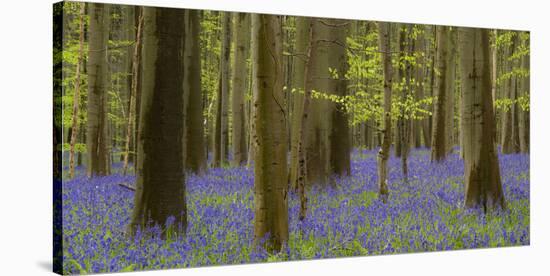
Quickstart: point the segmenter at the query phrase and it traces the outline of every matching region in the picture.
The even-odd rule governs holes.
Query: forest
[[[54,271],[63,274],[99,273],[202,266],[526,245],[530,244],[530,112],[530,32],[522,31],[199,10],[75,2],[54,4],[53,75]]]

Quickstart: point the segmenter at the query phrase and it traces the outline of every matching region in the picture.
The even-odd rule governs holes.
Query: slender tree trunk
[[[449,94],[447,90],[447,77],[448,69],[447,71],[448,39],[448,27],[442,26],[437,26],[437,47],[436,68],[435,89],[437,96],[433,118],[433,123],[431,160],[438,162],[444,160],[448,152],[446,143],[448,138],[448,129],[446,125],[447,110],[447,100]]]
[[[220,67],[221,79],[221,101],[221,128],[220,132],[221,138],[219,146],[220,148],[221,166],[227,163],[229,151],[228,149],[229,143],[229,108],[230,76],[229,72],[230,68],[231,23],[231,13],[227,12],[223,12],[222,17],[222,42]]]
[[[382,133],[383,135],[382,146],[377,156],[378,166],[378,181],[379,195],[382,199],[384,203],[386,202],[388,197],[387,168],[387,164],[389,157],[389,153],[391,142],[391,99],[392,89],[391,46],[390,48],[391,34],[390,23],[378,22],[379,30],[379,48],[382,55],[382,62],[384,78],[384,102],[383,125]]]
[[[304,146],[304,140],[300,138],[300,133],[304,131],[302,120],[304,117],[304,95],[301,93],[311,93],[311,91],[304,91],[305,79],[305,67],[308,57],[308,52],[311,46],[308,47],[310,37],[309,33],[311,28],[310,25],[310,18],[306,17],[296,17],[296,42],[295,53],[297,56],[293,59],[295,72],[292,79],[293,103],[291,130],[291,152],[289,184],[298,189],[297,181],[299,165],[299,151],[300,143]]]
[[[512,78],[510,95],[513,102],[510,109],[512,122],[511,135],[511,153],[520,153],[519,116],[519,105],[517,102],[519,95],[520,83],[518,75],[513,75]],[[519,37],[519,33],[515,33],[515,34],[512,40],[514,49],[513,54],[517,54],[517,49],[520,44]],[[520,58],[514,58],[512,62],[512,70],[521,68],[521,62]]]
[[[131,140],[136,119],[134,117],[136,113],[135,108],[135,98],[137,93],[139,64],[141,63],[141,49],[142,37],[143,16],[140,11],[138,23],[136,42],[134,47],[134,51],[132,61],[132,78],[131,91],[129,97],[129,106],[128,115],[126,136],[125,145],[125,151],[123,165],[123,175],[127,174],[129,164],[130,148]]]
[[[287,135],[285,126],[286,112],[284,108],[283,74],[282,61],[281,20],[280,16],[252,14],[253,38],[256,42],[253,52],[253,60],[255,65],[254,74],[257,96],[255,103],[257,109],[254,116],[256,124],[256,144],[254,178],[255,219],[254,224],[255,244],[259,245],[261,239],[269,235],[264,246],[271,251],[281,251],[288,240],[289,234],[288,229],[287,174]]]
[[[162,227],[164,235],[168,236],[177,231],[185,231],[187,223],[187,212],[185,194],[185,175],[182,169],[184,165],[183,154],[183,97],[184,58],[182,54],[184,48],[185,14],[183,9],[143,7],[144,22],[143,43],[143,79],[139,138],[138,142],[139,152],[137,164],[137,179],[133,213],[129,231],[133,235],[138,228],[145,227],[149,221]],[[174,217],[173,226],[169,226],[169,217]]]
[[[247,77],[246,62],[246,55],[250,40],[249,34],[250,26],[250,18],[249,14],[243,13],[235,13],[234,24],[234,43],[235,47],[234,56],[234,71],[232,83],[232,120],[233,132],[232,136],[233,158],[233,166],[239,166],[247,160],[246,138],[245,123],[244,95],[246,94],[246,81]]]
[[[193,173],[200,174],[206,170],[206,155],[204,131],[203,120],[203,109],[201,85],[201,74],[200,37],[200,24],[199,11],[195,10],[186,10],[184,57],[184,75],[185,111],[184,147],[185,157],[185,168]]]
[[[476,207],[483,207],[485,211],[490,208],[497,207],[505,208],[505,201],[501,184],[498,157],[494,140],[495,127],[491,89],[491,79],[489,55],[489,33],[488,29],[464,28],[459,28],[458,32],[459,38],[459,48],[461,60],[461,75],[464,115],[462,128],[464,132],[465,206],[469,208]]]
[[[300,199],[300,206],[299,219],[302,220],[305,218],[307,211],[307,200],[305,188],[307,181],[307,166],[310,166],[307,163],[306,145],[308,137],[307,136],[308,132],[307,129],[312,89],[314,83],[313,74],[309,73],[314,70],[315,60],[316,57],[312,55],[318,45],[317,41],[318,21],[314,19],[306,21],[309,25],[307,29],[309,30],[308,38],[309,44],[306,51],[305,63],[303,67],[304,71],[304,95],[302,103],[300,126],[297,137],[298,143],[298,166],[296,188],[298,190]]]
[[[425,39],[425,29],[423,25],[418,25],[420,32],[416,40],[416,50],[423,54],[419,59],[419,64],[416,68],[415,82],[417,83],[416,90],[416,99],[417,101],[425,98],[425,74],[424,72],[426,67],[427,61]],[[427,145],[427,138],[425,137],[424,130],[425,125],[424,122],[424,118],[419,120],[415,120],[414,135],[415,139],[415,148],[420,148],[422,145],[422,138],[424,141],[424,145]]]
[[[445,117],[445,128],[447,131],[446,136],[445,149],[447,153],[451,153],[454,143],[454,117],[455,95],[456,63],[456,28],[452,27],[447,30],[447,37],[448,41],[447,43],[446,68],[445,66],[446,72],[445,76],[446,88],[445,92],[447,93],[446,98]]]
[[[107,99],[108,79],[107,50],[109,30],[110,14],[109,10],[110,5],[105,4],[89,3],[90,12],[88,58],[88,90],[87,123],[87,139],[88,169],[87,173],[89,177],[100,175],[108,175],[110,172],[108,148],[109,142],[107,128]]]
[[[222,164],[222,154],[221,150],[222,146],[221,147],[222,141],[222,121],[222,77],[221,70],[218,75],[218,80],[217,95],[215,100],[216,110],[216,117],[214,125],[214,129],[213,133],[214,135],[213,144],[213,148],[214,154],[212,167],[220,167]]]
[[[520,151],[523,153],[529,153],[530,149],[530,116],[528,108],[520,108],[519,111],[519,129]],[[529,75],[522,77],[520,88],[521,89],[520,94],[524,97],[528,97],[530,90],[530,79]],[[530,68],[530,55],[528,52],[526,55],[522,56],[521,61],[523,70],[529,72]],[[526,47],[529,47],[529,37],[524,42]]]
[[[513,114],[511,106],[507,106],[502,112],[502,125],[501,140],[502,150],[501,148],[503,154],[509,154],[513,152],[512,130],[513,126]],[[504,72],[512,72],[513,69],[512,64],[508,59],[509,57],[514,55],[514,51],[515,47],[514,40],[512,40],[512,45],[506,47],[504,51]],[[505,79],[503,87],[503,98],[508,99],[512,99],[515,87],[514,77],[510,76],[509,78]]]
[[[75,162],[75,146],[77,138],[79,131],[79,124],[78,120],[80,99],[80,84],[81,86],[80,70],[83,58],[84,50],[84,29],[85,3],[80,3],[79,26],[79,47],[78,58],[76,66],[75,79],[75,90],[73,98],[72,128],[70,143],[69,168],[69,178],[74,178]]]

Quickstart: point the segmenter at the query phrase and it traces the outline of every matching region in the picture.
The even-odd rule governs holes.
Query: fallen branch
[[[136,191],[136,188],[128,184],[123,182],[124,183],[119,183],[119,185],[127,189],[132,191]]]

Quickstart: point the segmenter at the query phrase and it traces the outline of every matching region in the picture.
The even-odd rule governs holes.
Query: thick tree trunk
[[[133,213],[130,228],[130,233],[134,234],[138,227],[145,227],[149,221],[162,227],[165,235],[169,235],[176,231],[185,231],[187,223],[187,212],[185,194],[185,175],[182,169],[184,164],[183,155],[183,119],[184,98],[183,94],[184,58],[182,53],[184,48],[185,16],[184,10],[178,9],[143,7],[144,22],[143,43],[143,79],[139,138],[138,142],[139,152],[137,164],[137,179]],[[173,225],[169,227],[169,217],[174,217]]]
[[[293,102],[292,112],[291,135],[291,149],[289,181],[290,185],[297,188],[297,181],[299,165],[299,144],[305,142],[300,137],[300,132],[303,131],[301,122],[304,115],[303,106],[304,108],[304,96],[301,92],[305,93],[309,91],[304,91],[305,73],[305,67],[308,57],[307,55],[310,36],[310,19],[306,17],[296,17],[296,39],[295,54],[297,55],[293,60],[295,72],[292,79],[292,92]]]
[[[132,134],[134,134],[135,124],[136,119],[134,117],[136,113],[135,108],[136,110],[135,98],[136,98],[138,83],[138,77],[139,65],[141,62],[141,49],[142,37],[143,16],[140,12],[138,23],[136,42],[134,47],[134,51],[132,61],[132,78],[131,91],[129,97],[129,106],[128,115],[126,136],[125,145],[125,152],[123,164],[123,175],[126,175],[128,169],[131,145]]]
[[[108,175],[110,172],[108,148],[109,143],[107,129],[107,99],[108,79],[107,50],[109,30],[110,15],[109,11],[110,5],[93,3],[90,3],[89,43],[88,50],[88,95],[87,118],[87,142],[88,168],[87,173],[89,177],[100,175]]]
[[[448,27],[442,26],[437,26],[437,45],[435,88],[434,86],[437,96],[433,118],[433,123],[431,160],[438,162],[444,160],[448,152],[447,150],[448,128],[446,124],[447,112],[447,101],[449,96],[447,82],[447,71],[448,39]]]
[[[250,43],[249,31],[250,29],[250,15],[245,13],[235,13],[234,20],[234,43],[235,47],[234,56],[234,72],[232,82],[232,124],[233,128],[232,137],[233,159],[233,166],[239,166],[247,160],[245,121],[244,96],[246,93],[246,81],[247,77],[246,58],[247,49]]]
[[[79,17],[79,47],[78,58],[76,66],[75,79],[75,91],[73,97],[72,121],[70,145],[69,166],[69,178],[74,178],[75,160],[75,147],[79,130],[80,123],[78,121],[79,116],[80,92],[81,79],[80,76],[80,71],[82,63],[84,51],[84,29],[85,3],[80,3],[81,7]]]
[[[184,56],[184,77],[185,111],[184,147],[185,157],[185,169],[194,173],[199,174],[203,173],[206,169],[206,155],[204,131],[203,120],[203,109],[201,85],[201,66],[200,47],[199,43],[200,39],[200,24],[199,11],[195,10],[186,10]]]
[[[486,210],[495,207],[505,207],[505,202],[501,182],[498,159],[494,138],[495,127],[491,89],[491,78],[489,57],[490,53],[489,46],[489,34],[487,29],[459,28],[458,32],[459,38],[459,48],[461,60],[461,77],[463,99],[464,117],[462,121],[462,128],[464,132],[465,200],[465,206],[469,208],[476,207],[482,207]]]
[[[383,135],[382,146],[377,156],[378,166],[378,181],[379,195],[384,202],[386,202],[388,197],[387,168],[387,164],[389,157],[389,153],[391,142],[391,99],[392,89],[391,46],[390,48],[391,34],[390,23],[380,22],[378,23],[379,29],[379,48],[382,55],[382,62],[384,78],[384,102],[383,125],[382,131]]]
[[[261,239],[269,235],[264,246],[270,251],[281,251],[288,240],[289,235],[288,228],[287,175],[287,135],[285,126],[286,112],[284,108],[283,74],[282,61],[281,20],[280,16],[252,14],[253,38],[256,42],[253,52],[255,67],[254,74],[257,96],[255,103],[257,109],[254,118],[256,125],[256,144],[254,178],[255,219],[254,224],[255,244],[259,245]]]
[[[328,155],[330,158],[330,169],[328,173],[331,175],[344,176],[350,175],[351,171],[351,163],[350,154],[351,150],[349,133],[348,116],[342,103],[329,103],[331,118],[331,126],[329,129],[329,137],[330,151]],[[335,69],[336,73],[329,81],[328,90],[332,94],[342,97],[347,96],[347,88],[348,82],[345,76],[348,70],[347,57],[347,43],[348,27],[345,20],[332,19],[327,21],[329,24],[329,35],[332,42],[329,49],[329,68]]]
[[[330,121],[325,119],[325,115],[328,114],[329,101],[325,99],[317,99],[313,98],[311,101],[311,108],[308,115],[310,119],[308,125],[308,130],[306,146],[308,184],[316,183],[323,185],[328,182],[329,170],[329,149],[330,149],[328,133],[330,129]],[[332,43],[329,37],[329,27],[321,22],[316,25],[316,33],[314,38],[317,45],[312,50],[311,56],[315,56],[315,59],[309,61],[313,70],[307,72],[313,75],[312,89],[321,93],[328,93],[328,85],[330,77],[328,67],[328,50]],[[311,20],[323,21],[325,19],[320,19],[316,18]]]

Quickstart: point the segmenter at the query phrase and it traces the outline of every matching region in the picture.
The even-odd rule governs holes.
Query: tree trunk
[[[220,146],[220,161],[222,166],[227,163],[229,151],[228,152],[229,136],[229,108],[230,76],[229,72],[230,68],[231,24],[231,13],[227,12],[223,12],[222,17],[222,42],[220,67],[221,79],[221,101],[221,120],[220,131],[221,138],[219,146]]]
[[[502,139],[501,137],[502,150],[501,148],[503,154],[509,154],[514,152],[513,147],[513,137],[512,132],[514,115],[512,106],[507,106],[502,112]],[[503,87],[503,98],[513,100],[513,96],[515,92],[515,77],[511,75],[505,79]],[[504,69],[505,73],[512,72],[513,68],[512,62],[508,60],[510,56],[514,56],[515,46],[515,41],[516,40],[512,39],[512,44],[506,47],[504,51]]]
[[[264,245],[269,251],[281,251],[288,240],[289,235],[288,228],[287,175],[287,135],[285,126],[286,112],[284,108],[283,74],[282,61],[281,20],[280,16],[252,14],[252,21],[253,30],[252,35],[256,43],[253,49],[253,60],[255,64],[254,76],[257,93],[255,104],[257,109],[254,115],[256,136],[255,142],[256,144],[254,178],[255,220],[254,224],[255,244],[260,246],[260,240],[269,234]]]
[[[461,63],[461,77],[464,115],[462,128],[464,132],[465,201],[466,208],[483,207],[486,212],[488,208],[498,207],[505,207],[505,202],[501,182],[498,159],[494,138],[495,127],[491,89],[491,79],[489,55],[489,33],[488,29],[459,28],[458,32]]]
[[[528,106],[519,109],[519,129],[520,151],[523,153],[529,153],[530,149],[530,117],[529,110]],[[522,78],[520,87],[521,91],[520,92],[521,96],[529,98],[530,88],[530,78],[528,74]],[[522,65],[523,70],[529,72],[530,68],[530,54],[526,53],[521,59]],[[529,47],[529,34],[526,34],[527,38],[524,42],[526,47]]]
[[[185,231],[187,223],[187,211],[185,197],[185,175],[182,169],[184,164],[183,155],[183,97],[184,58],[182,54],[184,48],[185,14],[183,9],[143,7],[144,22],[143,43],[143,79],[139,138],[138,143],[137,179],[130,233],[134,234],[138,227],[145,227],[150,221],[161,226],[165,236],[177,231]],[[171,227],[169,217],[175,218]]]
[[[306,51],[305,63],[303,67],[304,71],[303,77],[305,77],[303,87],[304,91],[304,95],[302,103],[300,126],[298,130],[297,140],[298,144],[298,166],[296,188],[298,190],[300,201],[300,206],[299,219],[302,220],[305,218],[307,210],[307,199],[305,189],[306,184],[308,180],[307,169],[309,165],[307,162],[307,155],[306,151],[308,135],[308,119],[310,108],[312,89],[314,82],[313,74],[309,73],[314,70],[315,61],[316,57],[312,55],[318,46],[317,40],[318,20],[312,19],[306,21],[309,25],[307,28],[309,34],[307,34],[309,44]]]
[[[222,121],[222,77],[221,71],[219,71],[218,78],[218,82],[217,93],[215,101],[216,109],[216,115],[213,134],[214,135],[213,144],[213,162],[212,167],[220,167],[222,163],[222,155],[221,151],[222,145],[221,147],[222,141]]]
[[[69,178],[74,178],[75,158],[75,146],[77,139],[80,124],[78,121],[79,116],[80,92],[81,79],[80,76],[80,70],[83,58],[84,50],[84,29],[85,3],[80,3],[79,26],[79,47],[78,58],[76,66],[75,79],[75,91],[73,97],[73,108],[71,134],[70,144],[69,167]]]
[[[234,56],[234,71],[232,83],[232,120],[233,132],[232,136],[233,158],[233,166],[239,166],[247,160],[246,138],[245,123],[244,95],[246,94],[246,86],[247,72],[246,55],[250,40],[249,34],[250,26],[250,16],[246,13],[235,13],[234,24],[234,43],[235,47]]]
[[[377,156],[378,166],[378,179],[379,195],[382,199],[384,203],[387,201],[388,195],[387,170],[391,140],[391,99],[392,89],[391,46],[390,48],[391,34],[390,23],[378,22],[379,30],[379,48],[382,55],[382,61],[384,80],[384,102],[383,125],[382,133],[383,135],[382,146]]]
[[[311,93],[311,91],[304,91],[305,79],[305,67],[308,58],[307,53],[309,50],[308,46],[310,37],[310,18],[306,17],[296,17],[296,43],[295,50],[296,58],[293,59],[295,72],[292,79],[292,90],[293,104],[291,130],[291,154],[289,184],[296,188],[298,187],[297,181],[299,165],[299,144],[306,141],[300,138],[300,132],[305,131],[302,128],[303,123],[301,122],[304,116],[303,108],[305,104],[304,99],[305,96],[301,93]]]
[[[330,149],[328,133],[330,129],[329,121],[324,117],[328,113],[329,101],[325,99],[318,99],[312,98],[309,113],[308,133],[307,136],[306,149],[308,184],[316,183],[323,185],[327,183],[329,172],[329,149]],[[315,20],[322,21],[317,24],[314,38],[317,45],[312,49],[311,56],[315,56],[315,59],[309,61],[312,69],[308,73],[313,75],[312,89],[321,93],[327,94],[329,90],[328,87],[330,76],[328,68],[328,50],[332,43],[329,36],[329,27],[323,23],[323,19],[310,19]]]
[[[425,75],[424,71],[426,67],[427,61],[425,39],[425,29],[423,25],[418,25],[418,28],[420,28],[420,32],[416,40],[416,47],[417,51],[424,54],[419,60],[416,68],[415,79],[416,84],[417,82],[416,91],[416,99],[417,101],[425,98]],[[420,148],[422,145],[422,139],[424,139],[424,145],[428,145],[426,144],[427,139],[424,135],[424,119],[415,120],[414,127],[414,134],[415,148]]]
[[[88,165],[87,175],[90,177],[98,175],[108,175],[110,172],[108,148],[109,143],[107,129],[107,100],[108,78],[107,51],[110,17],[109,9],[111,5],[93,3],[89,3],[90,11],[88,58],[88,95],[87,118],[87,141]]]
[[[184,101],[185,105],[184,116],[185,122],[184,135],[185,169],[196,174],[202,174],[206,169],[206,156],[204,130],[203,121],[203,109],[201,85],[201,62],[200,47],[199,43],[200,39],[200,24],[199,11],[195,10],[186,10],[184,53],[184,91],[185,97]]]
[[[447,71],[448,39],[448,27],[442,26],[437,26],[437,50],[435,78],[435,89],[437,96],[433,118],[433,123],[431,160],[438,162],[444,160],[448,152],[447,149],[448,129],[446,125],[447,111],[447,101],[449,96],[447,82]]]
[[[445,144],[445,149],[447,153],[451,153],[454,143],[454,117],[455,95],[456,63],[456,28],[453,27],[448,29],[447,33],[447,37],[448,41],[447,43],[446,68],[445,66],[446,72],[445,77],[446,87],[445,91],[447,94],[445,98],[446,102],[445,113],[445,128],[447,131],[447,136]]]
[[[134,117],[136,113],[135,108],[136,110],[135,98],[137,93],[139,64],[141,63],[141,49],[142,37],[143,18],[143,14],[140,12],[138,23],[136,42],[134,48],[132,63],[132,78],[131,91],[129,97],[129,106],[128,115],[126,136],[125,145],[125,152],[123,164],[123,175],[126,175],[128,169],[130,152],[131,139],[134,132],[135,124],[136,119]]]
[[[349,133],[348,118],[344,105],[340,103],[329,103],[331,119],[331,126],[329,129],[329,137],[330,151],[328,155],[330,158],[330,166],[329,175],[346,176],[350,175],[351,171],[351,165],[350,154],[351,150]],[[336,69],[336,74],[329,79],[328,91],[332,94],[342,97],[347,96],[347,88],[348,82],[345,76],[348,70],[347,57],[347,43],[348,27],[345,20],[327,19],[330,28],[329,35],[332,42],[329,49],[329,68]]]

